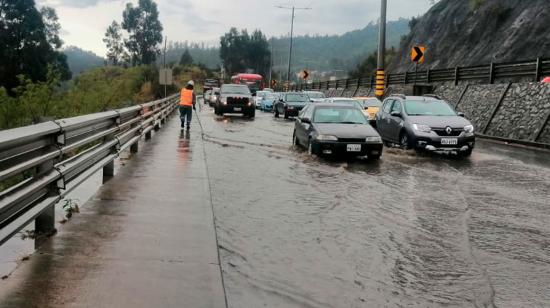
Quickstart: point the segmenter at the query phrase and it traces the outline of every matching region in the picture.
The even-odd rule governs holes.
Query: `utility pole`
[[[269,85],[270,89],[272,85],[272,79],[273,61],[273,49],[274,51],[273,43],[274,41],[272,36],[271,41],[271,46],[270,61],[269,78]]]
[[[381,13],[379,25],[379,38],[378,55],[378,59],[376,77],[376,96],[381,99],[384,95],[385,91],[385,66],[386,32],[386,20],[387,4],[387,0],[381,0]]]
[[[288,9],[292,11],[291,24],[290,40],[289,55],[288,67],[287,78],[287,82],[289,86],[290,84],[291,69],[292,59],[293,39],[293,31],[295,14],[295,10],[311,10],[311,8],[307,7],[299,8],[292,6],[293,7],[275,6],[277,8],[284,9]]]
[[[164,92],[164,98],[168,97],[167,96],[167,81],[168,83],[167,77],[166,60],[166,51],[167,39],[167,35],[165,38],[164,52],[163,61],[163,65],[165,77]]]

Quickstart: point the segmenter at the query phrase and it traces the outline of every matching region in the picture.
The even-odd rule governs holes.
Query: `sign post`
[[[426,48],[423,46],[414,46],[411,51],[411,60],[416,63],[415,64],[415,74],[414,85],[416,85],[417,81],[418,64],[424,62],[425,58],[425,52]]]
[[[168,69],[164,68],[166,69],[160,69],[159,74],[159,84],[162,85],[172,85],[173,83],[173,78],[172,69]]]

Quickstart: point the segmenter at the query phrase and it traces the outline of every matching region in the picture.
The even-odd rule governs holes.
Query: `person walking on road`
[[[192,117],[192,110],[196,110],[195,106],[196,102],[196,96],[194,92],[194,81],[190,80],[185,87],[181,90],[179,108],[181,124],[182,131],[187,123],[187,130],[190,130],[190,126]]]

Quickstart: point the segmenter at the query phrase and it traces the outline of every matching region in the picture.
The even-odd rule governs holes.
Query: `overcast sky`
[[[351,30],[362,28],[370,22],[378,19],[380,7],[380,0],[215,0],[156,0],[160,13],[160,18],[169,41],[183,41],[206,42],[211,45],[217,44],[220,36],[232,26],[251,29],[258,28],[269,36],[287,35],[290,31],[290,10],[274,9],[275,5],[306,7],[312,7],[307,11],[297,11],[295,22],[295,34],[339,34]],[[47,5],[56,8],[62,27],[62,37],[65,42],[65,46],[74,45],[84,49],[93,51],[99,55],[104,56],[106,51],[102,40],[106,27],[114,20],[121,21],[125,3],[138,1],[118,0],[37,0],[38,5]],[[417,16],[427,11],[429,4],[429,0],[388,0],[388,19],[393,20],[403,17]]]

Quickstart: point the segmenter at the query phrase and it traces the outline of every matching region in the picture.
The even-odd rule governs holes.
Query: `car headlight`
[[[472,125],[468,125],[464,127],[464,129],[465,133],[470,134],[474,133],[474,126]]]
[[[316,140],[323,141],[336,141],[338,140],[337,137],[330,135],[318,135],[316,138]]]
[[[367,143],[382,143],[382,141],[381,137],[376,136],[374,137],[367,137],[366,140]]]
[[[430,133],[432,130],[430,126],[422,124],[413,124],[414,131],[415,130],[421,132]]]

